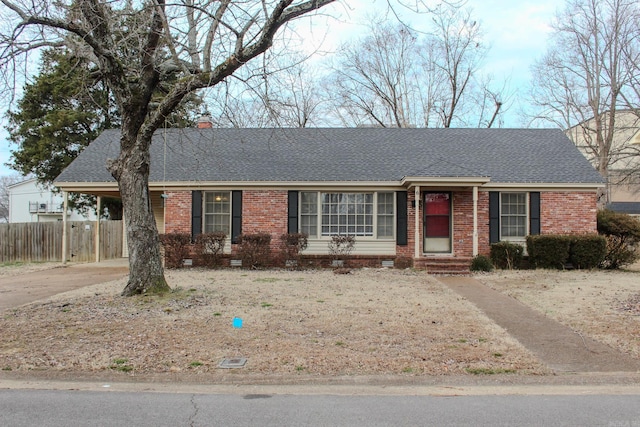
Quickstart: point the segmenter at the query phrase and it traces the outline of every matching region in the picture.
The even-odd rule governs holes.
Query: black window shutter
[[[288,191],[288,233],[292,234],[294,233],[298,233],[298,191]]]
[[[500,192],[489,192],[489,236],[490,244],[500,242]]]
[[[532,192],[529,194],[530,200],[530,235],[538,235],[541,233],[540,214],[540,192]]]
[[[232,192],[232,214],[231,237],[231,243],[237,243],[237,238],[242,232],[242,191],[238,190]]]
[[[192,191],[192,241],[195,241],[196,236],[202,233],[202,191]]]
[[[408,219],[407,215],[408,205],[408,193],[405,191],[397,191],[396,194],[396,240],[397,245],[404,246],[408,244]]]

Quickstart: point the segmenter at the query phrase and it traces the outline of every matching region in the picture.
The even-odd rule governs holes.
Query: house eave
[[[486,191],[512,191],[516,190],[529,191],[591,191],[596,192],[606,185],[603,183],[549,183],[543,182],[517,183],[510,183],[492,182],[482,186],[481,190]]]
[[[482,186],[489,182],[490,182],[490,177],[432,177],[410,176],[405,176],[400,183],[402,186],[408,188],[414,186],[448,187],[454,186],[457,187],[467,187]]]
[[[322,189],[359,190],[378,189],[401,190],[416,186],[427,187],[479,187],[485,191],[533,190],[542,191],[548,190],[555,191],[561,190],[570,191],[597,191],[605,186],[604,183],[511,183],[491,182],[489,177],[405,177],[400,181],[284,181],[225,181],[207,182],[203,181],[169,182],[149,182],[149,191],[183,191],[217,189],[264,189]],[[119,189],[116,182],[55,182],[54,185],[63,191],[67,192],[119,197]]]

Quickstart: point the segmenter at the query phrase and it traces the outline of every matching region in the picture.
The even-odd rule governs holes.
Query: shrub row
[[[170,269],[184,267],[184,260],[193,257],[196,265],[213,268],[221,266],[227,234],[221,232],[201,234],[197,236],[193,245],[193,255],[191,251],[192,243],[190,233],[170,233],[159,235],[164,250],[165,266]],[[243,267],[255,269],[270,266],[272,262],[270,246],[271,242],[271,235],[267,233],[257,233],[255,234],[243,234],[238,237],[238,256],[242,261]],[[290,260],[292,265],[298,265],[300,252],[307,248],[308,242],[307,235],[302,233],[294,233],[281,235],[282,247],[281,257],[284,263]]]
[[[567,263],[571,263],[573,267],[581,269],[591,269],[600,266],[604,259],[606,254],[606,240],[603,236],[595,235],[537,235],[527,237],[527,248],[530,264],[535,267],[540,268],[563,269]]]
[[[607,247],[605,237],[597,235],[536,235],[527,237],[527,249],[529,264],[533,268],[564,269],[569,262],[574,268],[585,269],[591,269],[600,266],[605,258]],[[521,245],[509,242],[500,242],[491,245],[490,260],[495,267],[503,269],[521,268],[524,249]]]

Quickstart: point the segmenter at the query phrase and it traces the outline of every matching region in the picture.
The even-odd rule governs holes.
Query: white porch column
[[[415,202],[414,200],[415,206],[414,237],[414,257],[416,258],[420,257],[420,196],[420,186],[416,185],[414,188]]]
[[[63,190],[63,211],[62,220],[63,224],[62,239],[62,261],[63,265],[66,265],[67,259],[67,221],[68,199],[68,192]]]
[[[473,190],[473,244],[473,256],[478,255],[478,187],[474,185]]]
[[[101,211],[101,196],[97,196],[96,215],[97,216],[96,221],[95,234],[95,258],[96,256],[95,263],[100,262],[100,252],[101,242],[100,237],[101,225],[100,221]]]

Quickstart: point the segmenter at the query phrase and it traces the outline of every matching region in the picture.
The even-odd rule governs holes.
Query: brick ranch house
[[[309,246],[302,254],[310,262],[328,261],[328,242],[334,234],[353,234],[357,240],[351,257],[358,265],[412,265],[434,271],[468,267],[473,255],[488,254],[491,243],[506,240],[523,243],[528,234],[575,234],[596,233],[596,191],[604,185],[600,176],[561,130],[537,129],[393,129],[381,128],[229,129],[158,129],[151,148],[150,193],[159,233],[186,232],[194,236],[203,232],[224,231],[231,239],[225,250],[233,258],[239,233],[268,232],[272,237],[272,251],[277,252],[281,234],[299,232],[309,234]],[[119,130],[107,130],[91,143],[54,182],[63,191],[118,197],[118,186],[105,167],[106,159],[118,156]]]

